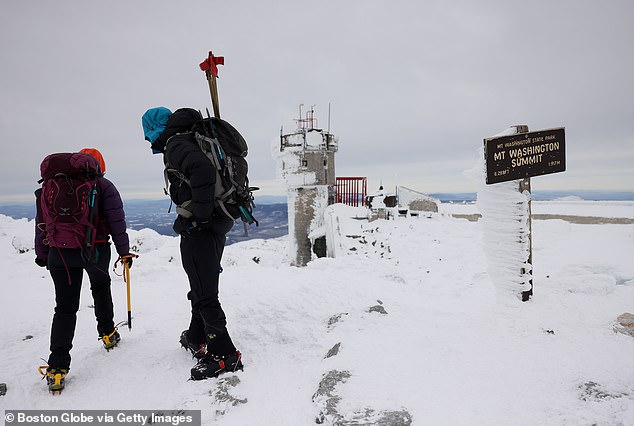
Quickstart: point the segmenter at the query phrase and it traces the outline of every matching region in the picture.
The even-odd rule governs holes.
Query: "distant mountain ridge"
[[[288,234],[288,216],[286,204],[262,204],[256,206],[253,213],[259,224],[247,225],[245,234],[245,228],[241,222],[236,223],[232,229],[227,235],[227,244],[255,238],[274,238]],[[175,206],[167,199],[150,201],[140,200],[133,200],[125,202],[126,220],[129,228],[137,230],[145,228],[152,229],[161,234],[175,236],[172,225],[176,216]]]
[[[163,200],[134,200],[124,201],[127,225],[131,229],[138,230],[146,228],[152,229],[160,234],[174,236],[176,235],[172,229],[172,225],[176,216],[175,209],[168,198]],[[260,226],[248,225],[246,235],[242,223],[237,223],[227,235],[227,244],[257,238],[274,238],[288,234],[288,219],[287,204],[259,204],[254,211],[254,215]],[[26,218],[31,221],[35,216],[35,204],[17,204],[15,205],[0,206],[0,213],[15,219]]]
[[[587,201],[625,201],[634,200],[634,191],[612,191],[590,190],[581,190],[559,191],[550,190],[548,191],[532,191],[532,199],[536,201],[547,201],[554,200],[565,197],[575,196]],[[477,195],[474,191],[473,193],[433,193],[429,195],[440,200],[442,202],[472,202],[476,201]]]

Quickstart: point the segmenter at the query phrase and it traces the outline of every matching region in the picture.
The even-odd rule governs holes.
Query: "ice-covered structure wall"
[[[277,178],[287,185],[289,233],[288,253],[292,264],[296,266],[304,266],[312,259],[315,240],[325,236],[323,213],[329,202],[334,196],[334,153],[336,149],[336,139],[330,134],[325,133],[319,129],[299,129],[294,133],[283,135],[281,144],[279,141],[272,145],[272,153],[277,165]]]
[[[479,160],[477,166],[465,173],[478,183],[476,205],[482,216],[481,221],[487,266],[487,270],[500,295],[516,296],[520,298],[522,292],[531,290],[531,282],[532,274],[531,265],[527,263],[530,255],[530,191],[519,192],[520,181],[517,180],[489,185],[486,185],[486,167],[484,159],[484,151],[482,147],[479,152]],[[512,134],[511,130],[497,136]]]
[[[438,206],[441,201],[422,193],[399,185],[398,190],[398,202],[399,206],[410,210],[417,211],[438,212]]]

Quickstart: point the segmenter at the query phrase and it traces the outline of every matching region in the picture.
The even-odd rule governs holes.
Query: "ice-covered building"
[[[379,190],[369,193],[366,199],[366,204],[369,209],[369,217],[371,220],[382,219],[390,219],[398,215],[403,217],[412,216],[418,216],[424,213],[428,217],[433,213],[437,213],[440,201],[423,193],[401,186],[396,187],[396,193],[387,192],[381,184]]]
[[[300,106],[300,117],[297,121],[298,125],[295,132],[284,134],[283,129],[280,134],[279,151],[275,153],[279,177],[286,183],[288,190],[289,252],[292,264],[296,266],[304,266],[312,259],[313,255],[321,257],[326,255],[326,245],[323,214],[326,207],[335,202],[336,183],[334,155],[338,148],[338,139],[328,131],[318,128],[312,107],[303,119]]]
[[[403,212],[408,213],[413,216],[426,213],[436,213],[439,211],[438,206],[441,201],[423,193],[400,185],[397,189],[397,195],[399,212]]]

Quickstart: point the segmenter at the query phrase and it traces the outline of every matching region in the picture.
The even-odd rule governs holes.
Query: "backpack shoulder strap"
[[[199,147],[212,163],[217,170],[221,170],[225,162],[225,155],[217,139],[205,135],[198,132],[194,132],[194,136]]]

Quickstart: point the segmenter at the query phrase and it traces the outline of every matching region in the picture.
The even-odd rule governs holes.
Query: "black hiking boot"
[[[68,373],[68,369],[63,369],[53,368],[44,366],[39,368],[40,373],[46,378],[49,392],[54,393],[61,393],[65,386],[65,378]],[[44,371],[44,367],[46,370]]]
[[[191,380],[200,380],[217,377],[221,374],[227,372],[234,372],[238,370],[243,370],[243,365],[241,361],[241,353],[237,351],[234,353],[222,356],[207,354],[203,357],[199,359],[198,363],[191,370]]]
[[[107,334],[100,335],[99,340],[101,340],[103,344],[105,349],[108,351],[117,346],[117,345],[121,339],[120,335],[118,332],[116,326],[112,333],[105,335]]]
[[[191,353],[193,357],[199,359],[205,356],[206,352],[206,344],[204,343],[200,344],[196,344],[190,341],[189,334],[188,330],[186,330],[181,333],[180,340],[181,346],[187,350]]]

